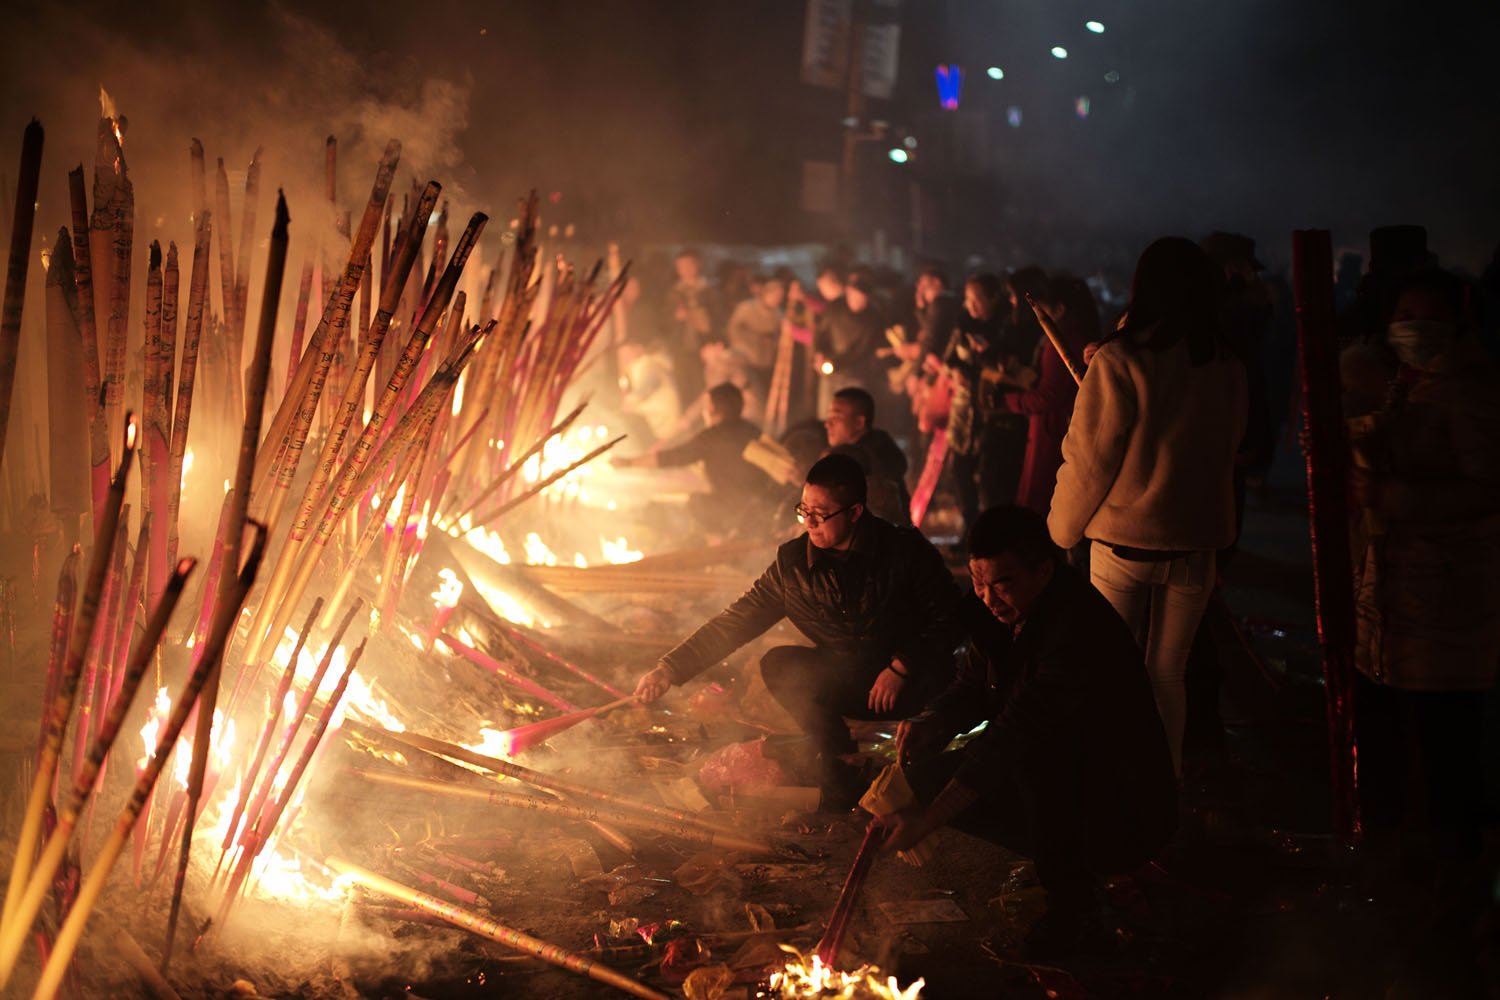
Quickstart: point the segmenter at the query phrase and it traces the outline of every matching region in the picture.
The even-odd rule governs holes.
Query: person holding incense
[[[884,851],[909,851],[941,827],[952,826],[1034,859],[1037,876],[1047,894],[1047,914],[1024,946],[1029,958],[1059,957],[1083,942],[1097,917],[1096,888],[1100,876],[1131,871],[1156,855],[1170,838],[1177,821],[1176,788],[1170,752],[1140,650],[1128,626],[1088,580],[1064,562],[1040,514],[1021,506],[991,508],[979,517],[968,535],[969,570],[975,593],[963,602],[970,643],[955,680],[926,711],[899,724],[896,749],[919,806],[875,821],[886,828]],[[984,731],[960,750],[942,752],[951,739],[984,723]]]
[[[773,562],[746,593],[662,657],[657,666],[639,679],[634,695],[645,703],[657,700],[673,685],[682,685],[786,618],[813,643],[772,647],[761,659],[760,670],[768,690],[795,719],[814,744],[825,807],[847,810],[864,790],[860,769],[839,759],[858,749],[845,719],[902,719],[919,711],[952,679],[953,653],[961,637],[958,590],[940,554],[915,528],[897,528],[866,510],[866,477],[857,460],[835,453],[819,459],[807,473],[797,513],[807,532],[780,546]]]
[[[703,413],[705,427],[686,442],[670,447],[655,446],[640,456],[612,459],[612,466],[623,467],[673,468],[701,462],[709,490],[690,495],[687,507],[696,524],[711,535],[730,535],[751,526],[756,514],[769,514],[778,488],[764,471],[743,457],[744,447],[761,436],[760,428],[743,416],[744,396],[739,387],[726,381],[708,389]]]

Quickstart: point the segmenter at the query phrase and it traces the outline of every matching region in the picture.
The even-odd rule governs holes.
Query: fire
[[[473,744],[464,744],[465,748],[486,756],[497,758],[509,758],[512,750],[512,739],[509,733],[487,728],[481,728],[480,732],[481,738],[480,742]]]
[[[378,724],[391,731],[400,732],[407,728],[390,710],[386,700],[375,695],[370,685],[356,673],[351,675],[338,714],[331,724],[336,725],[345,712],[352,712],[361,718]],[[295,681],[305,690],[327,650],[326,646],[314,653],[305,646],[299,653],[296,666]],[[346,662],[346,651],[342,645],[334,650],[329,668],[319,685],[318,696],[325,699],[331,695]],[[295,631],[288,627],[273,655],[273,661],[285,669],[297,639]],[[296,700],[290,690],[284,700],[283,713],[289,719],[295,714]]]
[[[496,533],[482,527],[467,527],[467,517],[460,520],[459,526],[464,532],[464,538],[473,548],[502,565],[511,564],[511,559],[500,536]]]
[[[475,579],[474,584],[486,602],[497,612],[509,621],[527,627],[535,627],[538,623],[537,619],[532,615],[513,597],[505,591],[489,586],[483,580]],[[542,621],[542,627],[550,627],[550,622]]]
[[[179,485],[181,490],[185,491],[187,474],[192,469],[194,462],[194,453],[190,447],[184,452]]]
[[[791,946],[781,945],[792,957],[781,971],[772,974],[769,983],[772,996],[783,998],[825,998],[831,1000],[917,1000],[926,981],[920,978],[902,990],[894,976],[887,976],[882,982],[879,968],[866,965],[852,972],[841,972],[823,964],[819,956],[814,955],[810,962]]]
[[[533,531],[528,533],[525,540],[525,546],[528,564],[553,566],[557,565],[557,558],[541,539],[538,533]]]
[[[438,606],[442,608],[451,608],[457,605],[462,596],[464,586],[452,569],[444,568],[439,572],[440,586],[438,590],[431,595]]]
[[[612,564],[622,564],[634,562],[643,558],[643,552],[629,548],[625,538],[621,537],[613,541],[601,536],[600,541],[605,560]]]

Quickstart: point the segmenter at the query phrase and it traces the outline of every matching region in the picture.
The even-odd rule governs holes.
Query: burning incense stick
[[[442,642],[471,662],[489,671],[509,683],[547,703],[568,712],[576,711],[576,706],[533,681],[520,675],[504,664],[488,656],[445,632],[437,634],[436,639]]]
[[[299,783],[306,772],[340,706],[347,687],[368,640],[363,638],[351,655],[313,730],[309,735],[296,762],[288,775],[283,789],[274,806],[262,814],[252,829],[247,822],[248,837],[241,840],[243,850],[234,873],[228,881],[216,922],[222,926],[239,890],[261,850],[265,847],[297,791]],[[168,955],[163,957],[164,968]],[[168,949],[172,941],[169,933]]]
[[[40,170],[44,133],[39,121],[32,119],[24,132],[20,167],[2,310],[0,314],[0,456],[3,456],[21,335],[21,323]]]
[[[183,472],[196,375],[196,370],[207,295],[211,220],[208,212],[204,211],[199,217],[195,237],[188,306],[176,402],[172,412],[168,484],[168,529],[166,559],[169,563],[176,558],[179,533],[179,519]]]
[[[83,170],[80,166],[69,172],[74,269],[79,301],[78,320],[83,349],[83,370],[86,411],[89,423],[92,510],[96,524],[101,519],[109,483],[109,441],[100,381],[100,368],[86,196]]]
[[[34,1000],[50,1000],[56,993],[89,917],[114,864],[123,850],[131,830],[155,784],[207,680],[212,665],[221,657],[239,609],[254,582],[265,546],[266,534],[263,526],[255,525],[255,538],[233,585],[233,599],[219,607],[202,657],[190,676],[159,736],[155,752],[138,777],[131,796],[122,810],[116,825],[90,870],[80,885],[77,898],[57,936],[33,996]]]
[[[79,546],[75,544],[65,559],[60,572],[52,622],[52,633],[43,707],[43,715],[52,704],[60,688],[61,674],[67,653],[77,589],[77,573],[81,555]],[[38,747],[38,770],[46,738],[46,726],[39,732]]]
[[[542,941],[481,916],[415,890],[340,858],[330,856],[325,863],[327,867],[342,875],[352,876],[359,883],[400,900],[424,912],[441,917],[454,925],[552,964],[608,984],[645,1000],[669,1000],[665,995],[588,958]]]
[[[591,805],[564,804],[548,798],[519,794],[498,789],[490,790],[446,782],[350,768],[347,773],[373,783],[443,796],[480,801],[583,822],[596,821],[618,826],[647,830],[715,848],[762,854],[775,853],[770,845],[738,834],[706,830],[698,825]]]
[[[866,876],[876,857],[879,847],[885,836],[885,830],[872,824],[867,830],[824,933],[814,952],[828,968],[833,966],[853,909],[856,898]]]
[[[44,724],[45,736],[18,840],[0,926],[0,936],[9,931],[13,912],[19,903],[21,888],[29,873],[67,724],[72,712],[86,653],[98,614],[101,594],[110,561],[110,545],[118,526],[129,469],[136,447],[136,430],[134,420],[129,418],[121,462],[112,481],[102,520],[97,526],[90,563],[61,674],[56,697],[49,707]]]
[[[247,792],[255,787],[260,770],[280,716],[283,701],[290,688],[297,671],[298,660],[324,601],[320,597],[315,600],[308,616],[298,636],[275,692],[270,701],[270,712],[248,769],[241,778],[241,785]],[[221,852],[227,852],[234,840],[248,799],[248,794],[238,795],[221,847]],[[310,690],[316,690],[315,684]]]
[[[428,752],[452,758],[514,779],[533,786],[559,792],[570,798],[598,802],[621,809],[632,810],[674,823],[697,827],[706,832],[734,836],[736,831],[706,821],[688,812],[674,810],[652,803],[634,799],[522,766],[513,762],[480,754],[463,747],[411,732],[394,733],[382,731],[382,737]]]
[[[287,250],[289,218],[284,196],[279,194],[270,243],[269,258],[254,356],[249,372],[246,409],[234,484],[230,494],[234,499],[224,538],[224,565],[237,566],[244,534],[245,515],[261,428],[263,408],[269,380],[270,357]],[[170,955],[190,848],[211,747],[212,722],[222,661],[210,665],[210,673],[200,705],[188,787],[187,806],[177,873],[168,922],[165,955]],[[225,572],[219,587],[217,614],[225,613],[224,605],[236,597],[236,582]],[[164,956],[163,971],[168,963]]]
[[[183,560],[169,580],[167,587],[149,622],[143,639],[125,670],[120,695],[111,707],[100,731],[74,779],[71,794],[59,812],[56,825],[24,890],[23,895],[0,943],[0,983],[7,978],[23,944],[25,935],[40,908],[63,857],[85,803],[89,798],[105,759],[119,734],[155,649],[162,635],[196,561],[190,558]]]

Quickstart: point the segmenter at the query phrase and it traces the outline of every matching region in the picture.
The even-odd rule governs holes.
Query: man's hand
[[[656,701],[666,692],[673,682],[673,675],[664,664],[660,664],[640,677],[632,697],[642,703],[650,703]]]
[[[888,712],[894,709],[898,695],[906,681],[897,671],[906,672],[900,661],[893,659],[892,666],[888,667],[880,672],[870,690],[867,703],[871,710],[882,713]]]
[[[904,720],[898,726],[896,734],[896,748],[898,763],[904,766],[914,760],[929,756],[946,745],[947,740],[940,726],[930,719],[919,718],[911,720]]]
[[[915,847],[929,835],[933,829],[927,821],[926,813],[918,808],[913,808],[873,819],[871,825],[884,828],[886,832],[885,838],[881,843],[880,849],[882,853],[888,853],[909,850]]]

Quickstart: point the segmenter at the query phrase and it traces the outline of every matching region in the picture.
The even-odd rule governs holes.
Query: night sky
[[[126,144],[140,204],[167,235],[189,240],[183,201],[191,136],[241,172],[257,144],[266,147],[265,189],[286,185],[296,220],[300,192],[318,190],[324,135],[340,136],[341,185],[364,189],[376,151],[393,135],[407,144],[403,167],[443,181],[458,215],[480,207],[504,218],[514,197],[530,187],[560,194],[552,218],[634,244],[704,241],[772,244],[834,239],[832,220],[800,210],[801,162],[838,159],[844,95],[798,82],[804,2],[792,0],[748,4],[558,0],[540,3],[190,5],[149,1],[138,4],[73,3],[10,14],[0,98],[0,169],[13,178],[22,126],[35,113],[48,128],[39,234],[56,230],[67,168],[90,160],[101,83],[131,122]],[[880,225],[895,242],[907,242],[913,181],[939,211],[939,252],[953,259],[978,251],[1012,266],[1111,245],[1135,250],[1159,233],[1238,229],[1260,240],[1263,260],[1283,262],[1291,228],[1331,227],[1337,246],[1360,247],[1373,224],[1425,222],[1443,262],[1480,269],[1500,237],[1497,51],[1500,3],[1197,2],[905,0],[896,97],[869,103],[868,112],[919,143],[906,165],[885,158],[895,140],[861,143],[859,240]],[[958,113],[940,112],[931,68],[938,62],[962,63],[968,74]],[[980,151],[955,168],[945,157],[957,137]],[[1006,123],[1011,106],[1022,110],[1020,127]],[[984,75],[991,64],[1005,69],[1000,82]],[[1074,110],[1088,96],[1087,120]]]

